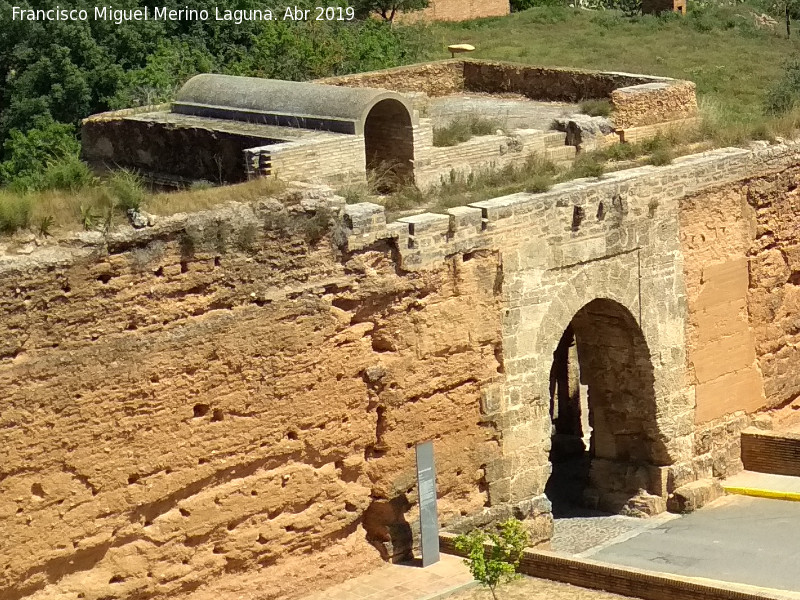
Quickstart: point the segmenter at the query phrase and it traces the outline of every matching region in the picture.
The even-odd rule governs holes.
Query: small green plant
[[[146,196],[146,192],[141,177],[132,171],[122,169],[113,173],[107,183],[110,194],[114,201],[116,207],[125,212],[130,209],[139,210]]]
[[[302,224],[302,230],[307,241],[310,245],[314,245],[320,241],[330,230],[333,223],[333,213],[330,209],[322,207],[316,210],[314,214],[306,219]]]
[[[567,174],[567,178],[578,178],[591,177],[598,178],[602,176],[605,171],[604,162],[601,157],[593,153],[584,153],[577,156]]]
[[[50,214],[39,219],[37,226],[37,232],[39,236],[43,238],[51,236],[51,229],[54,223],[54,217]]]
[[[608,159],[617,161],[630,160],[637,157],[640,152],[640,148],[633,144],[627,143],[615,143],[605,149],[604,154]]]
[[[0,196],[0,232],[5,233],[12,234],[19,230],[27,228],[29,224],[31,215],[31,205],[29,197],[24,195],[19,195],[10,194]]]
[[[552,176],[545,174],[538,174],[531,177],[528,181],[526,185],[525,191],[531,193],[540,193],[548,191],[553,186],[553,180]]]
[[[92,206],[81,204],[79,208],[80,214],[80,221],[84,230],[89,231],[97,228],[100,222],[101,216],[97,214]]]
[[[661,166],[666,165],[671,163],[674,157],[673,151],[667,147],[663,147],[657,149],[651,153],[649,160],[650,165]]]
[[[518,577],[516,570],[519,564],[523,551],[529,540],[528,534],[524,527],[523,523],[516,519],[511,518],[497,525],[497,531],[487,532],[475,530],[467,534],[458,536],[455,541],[455,546],[458,551],[465,553],[467,557],[464,561],[476,581],[489,588],[494,600],[497,600],[496,587],[501,583],[509,581]]]
[[[77,191],[96,184],[97,180],[92,174],[87,164],[80,160],[77,155],[71,154],[48,162],[41,179],[40,189],[52,189]]]
[[[605,99],[589,99],[591,100],[586,100],[580,103],[580,112],[592,116],[598,116],[607,117],[611,114],[612,106],[609,100]]]

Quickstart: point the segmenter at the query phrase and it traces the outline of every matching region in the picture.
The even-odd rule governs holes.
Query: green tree
[[[519,576],[516,572],[524,549],[530,539],[522,523],[518,519],[511,518],[499,524],[496,532],[485,532],[481,530],[475,530],[467,534],[458,536],[455,541],[455,546],[458,551],[466,553],[467,557],[464,561],[469,568],[475,580],[488,587],[494,600],[497,600],[496,587],[501,583],[515,579]],[[492,544],[486,547],[487,541]]]
[[[371,14],[378,14],[384,21],[393,22],[393,21],[398,12],[412,12],[424,9],[429,6],[429,0],[357,0],[352,4],[358,16],[365,18]]]
[[[44,186],[44,176],[49,165],[70,157],[78,158],[79,144],[74,134],[74,128],[70,125],[55,122],[48,116],[35,119],[35,126],[24,132],[13,128],[4,144],[6,159],[0,165],[0,183],[22,190],[39,189]]]

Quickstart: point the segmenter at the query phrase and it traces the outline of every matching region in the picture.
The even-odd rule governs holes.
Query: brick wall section
[[[585,99],[609,97],[612,91],[618,88],[652,82],[659,79],[643,75],[635,75],[562,68],[550,68],[504,62],[490,61],[466,60],[464,65],[465,91],[492,93],[518,93],[535,100],[573,102]]]
[[[742,431],[741,442],[742,460],[746,469],[753,471],[790,476],[800,476],[800,435],[788,432],[754,431]]]
[[[509,164],[520,164],[531,154],[545,155],[545,132],[534,130],[518,130],[509,135],[495,135],[479,136],[453,147],[428,147],[415,158],[415,182],[422,189],[449,181],[452,173],[459,177],[465,177],[472,173],[478,173],[484,170],[501,168]],[[432,132],[429,137],[432,144]]]
[[[765,406],[762,377],[756,355],[755,342],[748,305],[750,279],[748,255],[754,234],[755,214],[747,199],[746,187],[734,185],[686,197],[680,205],[682,251],[685,258],[684,268],[689,302],[689,320],[687,324],[689,377],[694,389],[697,408],[695,416],[696,423],[705,423],[736,410],[753,411]]]

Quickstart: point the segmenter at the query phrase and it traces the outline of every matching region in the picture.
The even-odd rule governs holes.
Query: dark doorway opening
[[[583,306],[572,318],[555,348],[550,376],[550,413],[552,428],[550,459],[553,470],[545,491],[552,504],[554,517],[577,516],[588,509],[611,513],[626,512],[628,503],[643,493],[651,493],[653,466],[669,464],[663,437],[658,434],[653,367],[645,338],[635,318],[623,305],[609,299],[596,299]]]
[[[564,332],[553,355],[553,361],[550,374],[550,415],[552,425],[550,459],[553,470],[545,491],[553,506],[553,513],[556,518],[567,516],[586,505],[583,495],[589,480],[589,472],[593,454],[592,415],[588,403],[587,387],[581,382],[577,345],[571,322]]]
[[[414,158],[413,137],[413,126],[411,117],[405,105],[398,100],[388,99],[379,102],[373,107],[367,117],[364,128],[367,175],[374,181],[379,192],[390,192],[413,182],[413,162]]]

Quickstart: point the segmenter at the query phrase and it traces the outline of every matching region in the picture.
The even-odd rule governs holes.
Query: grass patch
[[[468,115],[458,117],[449,123],[447,126],[434,128],[433,133],[433,147],[451,147],[467,141],[471,139],[475,136],[482,136],[494,134],[501,125],[498,121],[481,117],[477,115]]]
[[[605,171],[605,157],[600,153],[589,152],[578,155],[564,177],[564,179],[586,178],[590,177],[597,178],[601,177]]]
[[[650,15],[626,18],[620,10],[590,11],[562,6],[542,6],[515,13],[505,18],[482,22],[478,25],[466,23],[435,23],[431,27],[436,37],[474,45],[477,49],[471,56],[478,58],[512,61],[540,65],[650,74],[686,79],[697,83],[698,98],[714,105],[725,118],[710,131],[715,145],[742,144],[758,124],[772,117],[764,114],[765,93],[783,79],[786,58],[800,53],[800,35],[785,39],[780,17],[777,29],[759,29],[754,26],[754,13],[761,14],[765,10],[745,3],[728,6],[702,6],[690,3],[688,16],[681,18],[670,14],[658,17]],[[792,110],[793,104],[787,101],[785,92],[780,99],[782,109]],[[442,49],[436,57],[449,57]],[[783,84],[792,89],[794,82]]]
[[[581,102],[579,106],[580,112],[595,117],[608,117],[612,111],[612,106],[609,100],[605,99],[592,99]]]
[[[137,175],[127,171],[118,171],[101,181],[93,177],[89,185],[76,189],[52,190],[24,193],[0,190],[0,233],[8,235],[26,229],[43,237],[58,231],[73,231],[83,229],[107,229],[126,222],[125,212],[130,208],[139,209],[163,216],[184,212],[207,210],[230,201],[249,202],[280,192],[286,186],[278,180],[267,178],[224,187],[198,187],[176,192],[150,192]]]

